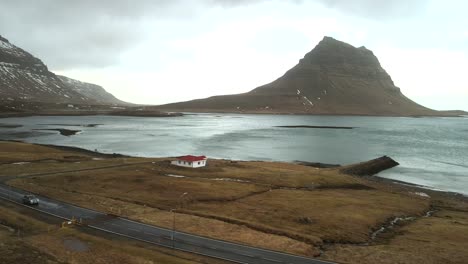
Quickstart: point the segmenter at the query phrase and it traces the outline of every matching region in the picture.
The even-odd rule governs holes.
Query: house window
[[[189,162],[190,167],[192,164],[192,162]]]
[[[198,164],[199,166],[201,162],[198,162]]]

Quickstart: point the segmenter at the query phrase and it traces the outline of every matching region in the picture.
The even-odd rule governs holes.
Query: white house
[[[207,157],[205,156],[197,156],[187,155],[185,156],[177,157],[177,160],[173,161],[171,161],[171,164],[179,166],[186,167],[195,168],[202,167],[206,166]]]

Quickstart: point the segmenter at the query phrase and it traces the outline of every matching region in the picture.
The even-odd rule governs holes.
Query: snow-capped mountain
[[[66,104],[89,105],[99,105],[120,104],[124,103],[105,91],[102,87],[95,85],[80,82],[66,77],[58,76],[48,70],[47,66],[39,59],[22,49],[10,43],[7,39],[0,36],[0,103],[3,105],[13,105],[10,107],[20,108],[26,104]]]

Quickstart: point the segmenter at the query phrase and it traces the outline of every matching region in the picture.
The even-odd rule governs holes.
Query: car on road
[[[36,196],[32,195],[24,195],[22,199],[23,203],[23,204],[30,205],[37,205],[39,204],[39,200]]]

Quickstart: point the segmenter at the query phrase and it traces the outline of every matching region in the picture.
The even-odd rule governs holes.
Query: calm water
[[[388,154],[402,165],[379,174],[385,177],[427,186],[438,189],[458,192],[468,194],[468,118],[408,118],[374,117],[260,115],[212,114],[198,114],[175,118],[151,118],[96,116],[82,117],[36,117],[0,119],[0,123],[24,125],[18,128],[0,128],[0,139],[18,139],[30,142],[74,146],[109,153],[120,153],[138,156],[165,157],[192,154],[220,158],[244,160],[308,161],[341,164],[345,164],[363,161]],[[350,130],[298,128],[276,128],[280,125],[352,126],[357,128]],[[31,134],[32,129],[50,129],[63,128],[82,130],[82,133],[69,137],[61,136],[58,132],[34,130]],[[68,124],[72,125],[101,124],[95,127],[63,126],[50,124]]]

